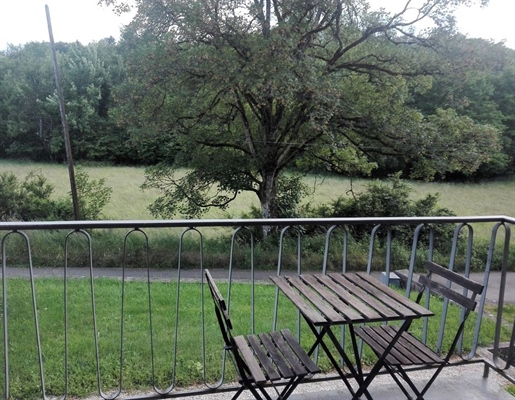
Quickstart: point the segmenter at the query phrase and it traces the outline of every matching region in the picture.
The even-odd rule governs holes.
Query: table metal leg
[[[358,390],[353,396],[352,400],[356,400],[360,398],[360,396],[366,393],[368,387],[377,375],[382,366],[384,366],[384,361],[402,334],[404,332],[408,329],[411,323],[411,320],[406,320],[391,341],[388,346],[383,353],[379,358],[374,366],[368,374],[365,380],[360,384],[360,388]]]
[[[363,376],[358,358],[356,358],[357,366],[354,366],[336,337],[329,327],[331,326],[323,326],[320,333],[313,325],[308,324],[316,338],[315,344],[314,344],[307,354],[311,355],[319,344],[323,349],[342,380],[353,397],[353,398],[359,398],[359,396],[364,395],[369,400],[373,400],[367,389],[365,388],[358,397],[356,397],[356,393],[350,384],[344,372],[326,344],[323,340],[324,336],[327,334],[335,346],[338,353],[342,358],[345,364],[347,365],[352,376],[356,381],[360,387],[363,385]],[[355,337],[353,335],[353,346],[355,345],[356,341]]]

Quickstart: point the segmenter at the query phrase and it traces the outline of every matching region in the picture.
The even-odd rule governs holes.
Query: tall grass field
[[[413,199],[423,198],[427,194],[440,193],[440,207],[445,207],[453,211],[459,216],[500,215],[515,216],[515,179],[499,181],[472,183],[410,182]],[[83,166],[83,168],[88,174],[91,180],[106,179],[106,185],[113,189],[110,203],[103,210],[103,219],[120,220],[153,219],[147,208],[160,193],[150,190],[143,191],[140,187],[144,181],[144,167]],[[341,196],[350,196],[351,188],[356,194],[363,190],[368,181],[364,179],[352,179],[332,176],[323,178],[312,176],[306,176],[305,183],[314,190],[313,195],[304,200],[314,204],[321,204],[329,202]],[[0,161],[0,173],[11,171],[22,180],[31,171],[40,171],[54,187],[54,196],[59,197],[65,196],[69,191],[68,169],[66,165],[5,161]],[[234,201],[226,211],[212,209],[204,217],[209,218],[236,218],[249,211],[251,205],[259,206],[255,194],[244,192]]]

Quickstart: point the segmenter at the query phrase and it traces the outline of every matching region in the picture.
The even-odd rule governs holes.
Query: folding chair
[[[205,269],[205,274],[215,306],[215,311],[225,344],[225,350],[230,351],[235,362],[239,375],[239,382],[242,386],[231,399],[235,399],[246,389],[250,390],[256,399],[264,399],[271,400],[270,396],[264,387],[269,384],[274,387],[279,400],[287,399],[304,377],[321,372],[318,367],[301,347],[289,330],[284,329],[279,332],[273,332],[256,335],[232,336],[232,325],[225,301],[218,289],[209,271]],[[286,383],[282,391],[278,390],[277,383]]]
[[[408,399],[412,398],[406,387],[395,374],[399,374],[416,396],[416,400],[421,400],[441,371],[449,362],[464,328],[466,320],[477,304],[475,300],[476,296],[481,294],[484,288],[482,285],[429,261],[425,265],[428,271],[427,275],[420,275],[418,283],[422,286],[416,300],[419,304],[425,292],[427,297],[430,293],[446,298],[462,307],[464,311],[464,316],[458,328],[451,345],[445,358],[443,358],[407,331],[403,332],[400,338],[394,345],[384,360],[384,366],[396,382]],[[391,340],[398,331],[399,327],[388,325],[381,326],[368,326],[357,329],[356,334],[371,347],[375,354],[379,357],[384,353]],[[408,376],[404,367],[421,365],[430,368],[436,368],[435,372],[423,388],[419,390]],[[434,280],[436,275],[447,281],[445,285]],[[455,290],[456,286],[461,287],[461,290]]]

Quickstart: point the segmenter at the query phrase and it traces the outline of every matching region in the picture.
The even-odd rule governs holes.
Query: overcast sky
[[[118,17],[109,9],[97,5],[98,0],[2,0],[0,7],[0,50],[5,49],[7,44],[17,45],[33,41],[49,41],[45,9],[45,4],[49,5],[54,37],[54,41],[73,42],[78,40],[84,44],[111,36],[118,39],[121,26],[130,20],[130,16]],[[508,47],[515,49],[515,30],[512,25],[515,14],[515,0],[490,0],[490,6],[484,10],[479,7],[460,9],[457,14],[458,25],[461,31],[471,37],[480,37],[497,41],[505,40]],[[391,9],[396,4],[404,4],[406,0],[370,0],[374,4],[383,4]]]

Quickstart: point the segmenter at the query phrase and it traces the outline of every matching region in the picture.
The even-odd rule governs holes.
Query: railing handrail
[[[184,219],[162,220],[109,220],[87,221],[42,221],[20,222],[0,222],[0,231],[11,230],[83,229],[122,228],[136,228],[195,227],[217,227],[254,226],[321,225],[345,224],[352,225],[383,224],[387,225],[410,224],[449,223],[471,223],[502,222],[515,224],[515,218],[503,215],[488,216],[420,217],[369,217],[363,218],[359,217],[343,218],[288,218],[262,219]]]

